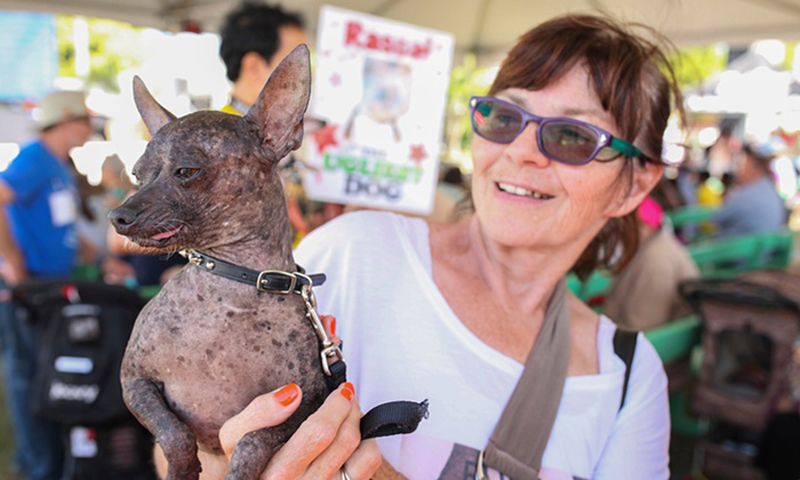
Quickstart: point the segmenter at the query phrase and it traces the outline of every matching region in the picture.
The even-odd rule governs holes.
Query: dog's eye
[[[200,169],[198,168],[180,168],[176,170],[175,175],[179,178],[185,180],[190,179],[194,177],[199,173]]]

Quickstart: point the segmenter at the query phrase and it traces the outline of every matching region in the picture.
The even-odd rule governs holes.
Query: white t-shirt
[[[337,316],[337,333],[342,339],[349,374],[363,411],[392,400],[430,400],[430,415],[412,435],[387,437],[377,440],[385,460],[410,479],[472,478],[478,452],[484,448],[522,372],[523,365],[486,345],[469,331],[456,316],[433,281],[428,226],[424,221],[389,213],[365,211],[344,215],[308,235],[295,252],[296,261],[311,273],[327,273],[328,279],[323,286],[316,288],[320,313]],[[610,320],[602,316],[597,339],[600,374],[567,377],[558,413],[543,459],[540,479],[668,479],[669,415],[666,378],[660,360],[650,343],[640,334],[624,408],[618,413],[624,375],[624,363],[614,354],[612,342],[615,326]],[[491,478],[500,478],[494,471]]]

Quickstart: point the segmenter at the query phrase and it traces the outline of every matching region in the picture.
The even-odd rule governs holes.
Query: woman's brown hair
[[[674,74],[664,52],[671,48],[667,40],[650,28],[640,25],[623,25],[609,18],[587,15],[568,15],[551,20],[536,27],[521,37],[506,57],[488,94],[493,95],[510,88],[540,90],[560,78],[577,64],[584,63],[591,80],[591,86],[605,109],[614,119],[622,139],[629,141],[639,148],[645,156],[644,162],[661,163],[663,134],[673,108],[677,110],[683,120],[682,97],[674,78]],[[601,231],[586,248],[571,270],[584,280],[597,266],[604,266],[618,272],[627,264],[637,249],[639,241],[638,221],[635,211],[623,217],[610,219]],[[623,174],[632,179],[635,165],[628,160]],[[634,27],[646,31],[653,40],[632,32]]]

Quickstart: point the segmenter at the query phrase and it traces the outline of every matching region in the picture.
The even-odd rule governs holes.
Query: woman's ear
[[[622,188],[616,201],[611,204],[606,214],[609,217],[621,217],[635,210],[661,179],[663,171],[663,165],[649,162],[645,162],[643,165],[638,163],[633,166],[632,180],[628,189]]]

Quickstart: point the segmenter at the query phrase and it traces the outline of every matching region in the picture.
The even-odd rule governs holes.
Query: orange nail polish
[[[336,318],[334,317],[332,317],[331,324],[331,334],[334,335],[336,334]]]
[[[289,384],[279,389],[275,394],[275,398],[282,406],[287,406],[293,402],[297,398],[299,391],[297,384]]]
[[[353,385],[349,382],[346,382],[341,392],[344,397],[349,401],[351,401],[355,393]]]

